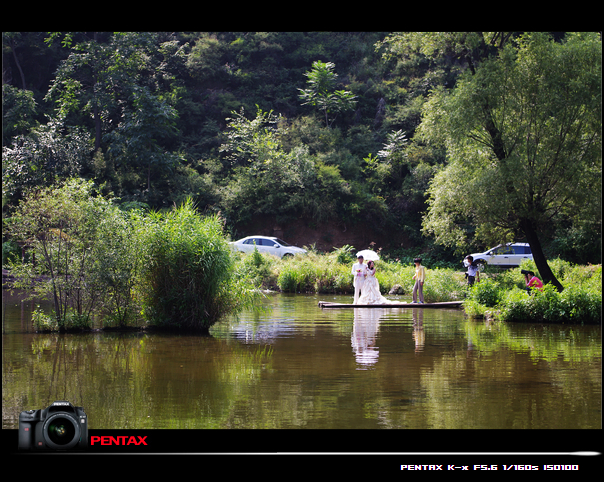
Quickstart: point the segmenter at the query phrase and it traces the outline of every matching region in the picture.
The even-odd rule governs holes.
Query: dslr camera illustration
[[[76,407],[67,401],[56,401],[44,409],[24,411],[20,413],[19,419],[18,450],[50,450],[61,451],[83,449],[88,445],[88,424],[87,417],[82,407]]]

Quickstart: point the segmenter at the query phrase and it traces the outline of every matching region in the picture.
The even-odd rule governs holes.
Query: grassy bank
[[[601,265],[574,265],[558,258],[549,264],[565,289],[560,293],[548,285],[542,292],[536,291],[529,295],[524,289],[524,278],[519,269],[481,273],[481,282],[471,288],[467,287],[463,270],[427,266],[427,276],[424,288],[425,302],[434,302],[463,300],[466,313],[471,318],[487,318],[503,321],[547,323],[600,323],[602,290]],[[281,259],[256,252],[249,255],[240,254],[238,269],[241,274],[250,277],[259,288],[294,293],[353,294],[353,288],[350,270],[354,260],[352,247],[344,247],[325,254],[310,251],[307,255]],[[386,295],[392,291],[397,294],[408,295],[412,294],[414,267],[410,262],[380,261],[376,264],[381,293]],[[533,262],[526,262],[521,266],[539,274]]]
[[[472,318],[489,318],[497,320],[515,322],[551,323],[594,324],[601,323],[602,292],[602,265],[574,265],[562,260],[556,259],[549,263],[556,276],[565,288],[560,294],[552,285],[546,285],[542,291],[535,290],[529,295],[524,289],[523,277],[518,268],[486,278],[474,288],[468,291],[464,304],[465,312]],[[539,274],[533,262],[526,262],[522,267]]]
[[[249,255],[240,254],[239,268],[241,273],[251,278],[259,288],[292,293],[352,294],[354,290],[352,282],[353,278],[350,273],[351,267],[355,261],[352,247],[345,246],[328,253],[319,253],[312,250],[306,255],[281,259],[255,251]],[[425,285],[424,294],[427,302],[445,301],[462,299],[464,290],[464,274],[449,268],[435,268],[429,270],[432,282]],[[379,282],[381,292],[386,294],[393,290],[398,294],[410,294],[413,287],[414,266],[410,263],[390,261],[378,261],[376,276]]]

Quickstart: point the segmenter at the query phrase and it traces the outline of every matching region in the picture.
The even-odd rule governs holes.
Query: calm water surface
[[[422,429],[533,429],[601,428],[601,327],[488,324],[483,321],[468,321],[461,310],[427,309],[322,309],[317,306],[318,300],[351,302],[351,296],[274,294],[266,297],[264,313],[247,312],[214,325],[210,336],[145,333],[34,334],[30,326],[32,302],[23,302],[3,289],[3,428],[18,428],[18,416],[21,410],[43,408],[56,400],[67,400],[86,409],[91,429],[237,428]]]

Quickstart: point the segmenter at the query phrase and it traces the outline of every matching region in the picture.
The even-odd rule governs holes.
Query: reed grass
[[[146,226],[138,231],[144,233],[141,245],[147,247],[145,266],[138,289],[140,294],[145,317],[152,325],[181,329],[206,330],[221,317],[251,304],[254,296],[246,277],[235,276],[236,260],[223,233],[223,224],[218,216],[200,217],[190,202],[186,202],[182,206],[167,213],[155,213],[145,219]]]

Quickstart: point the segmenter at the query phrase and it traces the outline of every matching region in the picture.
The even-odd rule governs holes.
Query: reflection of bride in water
[[[356,303],[360,305],[375,304],[391,304],[394,303],[381,295],[378,281],[375,276],[376,272],[374,261],[369,261],[367,265],[366,277],[361,290],[361,295]]]
[[[386,310],[378,309],[365,310],[359,309],[354,309],[354,322],[351,343],[356,360],[359,365],[360,369],[366,369],[377,363],[379,356],[379,347],[376,346],[376,339],[379,326],[379,320]]]

